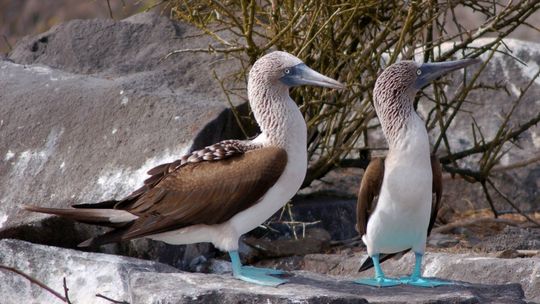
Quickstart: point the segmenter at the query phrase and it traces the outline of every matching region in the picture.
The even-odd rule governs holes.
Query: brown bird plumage
[[[76,209],[45,208],[34,206],[25,206],[26,210],[59,215],[83,222],[119,228],[101,236],[83,242],[79,246],[91,246],[137,238],[198,224],[218,224],[226,221],[236,214],[254,205],[279,178],[287,163],[287,154],[284,149],[273,147],[260,148],[255,150],[248,150],[242,145],[232,145],[233,141],[227,141],[195,152],[177,161],[161,165],[150,170],[151,177],[146,180],[144,186],[120,201],[107,201],[96,204],[73,205]],[[113,211],[126,211],[138,218],[125,222],[115,222],[108,219]]]
[[[357,220],[356,229],[360,235],[365,235],[367,228],[367,224],[370,216],[376,206],[376,198],[379,194],[382,185],[384,174],[384,158],[377,157],[372,159],[366,169],[361,181],[357,201]],[[442,183],[442,169],[439,160],[436,155],[431,155],[431,166],[433,175],[432,190],[434,194],[434,198],[432,204],[430,220],[428,228],[428,235],[429,235],[435,223],[442,195],[443,188]],[[410,250],[390,254],[380,254],[380,260],[381,263],[397,255],[404,254]],[[360,267],[359,272],[367,270],[373,266],[373,261],[369,256]]]

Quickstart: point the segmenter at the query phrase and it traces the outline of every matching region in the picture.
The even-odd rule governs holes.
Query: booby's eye
[[[417,69],[416,73],[419,77],[422,73],[421,69]]]
[[[291,72],[291,70],[287,68],[287,69],[284,70],[284,74],[289,75]]]

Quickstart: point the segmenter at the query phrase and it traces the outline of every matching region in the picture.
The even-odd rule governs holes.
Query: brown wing
[[[366,169],[362,178],[358,194],[357,207],[357,220],[356,229],[360,235],[366,234],[367,225],[370,214],[375,208],[375,204],[373,204],[374,198],[379,194],[384,176],[384,160],[381,158],[373,158]]]
[[[235,140],[225,140],[202,149],[194,151],[173,162],[162,164],[151,169],[147,172],[151,176],[144,181],[144,185],[140,188],[136,190],[127,197],[122,200],[116,207],[119,208],[123,208],[137,199],[146,192],[154,187],[170,174],[186,164],[197,163],[208,161],[212,161],[223,160],[232,157],[244,154],[248,150],[255,148],[254,146],[250,146],[241,141]]]
[[[140,217],[122,234],[121,239],[130,239],[158,233],[196,224],[215,224],[225,222],[234,215],[254,205],[278,179],[281,175],[287,163],[287,155],[284,149],[272,147],[249,151],[244,154],[217,162],[210,161],[186,164],[164,177],[152,188],[145,192],[123,209]]]
[[[429,225],[428,228],[428,237],[435,223],[437,215],[439,209],[442,196],[443,189],[442,180],[442,168],[440,162],[438,158],[435,154],[431,154],[431,161],[432,173],[433,177],[432,190],[435,195],[435,199],[433,200],[432,205]]]
[[[210,161],[217,161],[241,155],[248,151],[260,147],[238,140],[225,140],[220,142],[192,152],[183,156],[179,159],[172,162],[159,165],[151,169],[147,173],[151,176],[144,181],[144,185],[131,193],[131,194],[121,200],[110,200],[97,203],[85,204],[76,204],[71,206],[78,209],[127,209],[143,195],[152,189],[162,181],[166,177],[185,165],[188,164]]]
[[[439,208],[442,195],[443,186],[442,185],[442,169],[439,160],[437,156],[433,154],[430,158],[433,178],[432,185],[432,190],[435,195],[435,197],[432,203],[432,206],[427,234],[429,236],[432,229],[436,220],[437,214]],[[390,254],[381,254],[379,258],[381,263],[397,255],[404,254],[410,250],[404,250],[406,251]],[[359,272],[364,271],[372,267],[373,267],[373,261],[369,256],[360,267]],[[364,183],[364,178],[363,178],[359,194],[358,202],[358,206],[362,205],[361,204],[361,200],[362,186]],[[365,233],[367,224],[367,219],[365,219],[365,223],[363,232],[359,231],[362,236]],[[358,220],[357,227],[357,231],[360,223],[360,217],[358,214],[359,210],[357,210],[357,216]],[[367,174],[367,171],[371,165],[371,162],[367,169],[365,174]],[[384,175],[384,166],[381,174]],[[380,184],[378,189],[380,191]],[[381,178],[381,184],[382,182],[382,176]]]

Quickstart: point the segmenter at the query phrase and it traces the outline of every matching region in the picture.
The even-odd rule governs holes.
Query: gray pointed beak
[[[417,78],[414,87],[417,89],[421,89],[426,86],[434,80],[444,75],[456,70],[461,69],[473,64],[479,63],[482,61],[478,58],[473,59],[467,59],[452,61],[432,63],[425,63],[420,66],[417,71]]]
[[[346,87],[344,85],[337,81],[321,74],[308,67],[306,64],[301,63],[292,67],[286,70],[289,73],[280,78],[281,81],[290,87],[305,85],[309,85],[318,86],[336,89],[343,89]]]

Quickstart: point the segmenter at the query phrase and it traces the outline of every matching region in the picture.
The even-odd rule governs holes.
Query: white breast
[[[285,148],[287,152],[288,162],[282,175],[274,185],[262,198],[260,202],[246,210],[236,215],[229,221],[231,226],[240,234],[244,234],[260,225],[287,203],[297,192],[304,180],[307,169],[307,128],[303,117],[294,102],[291,99],[287,117],[283,119],[283,128],[286,132]]]
[[[429,152],[429,139],[422,120],[415,113],[408,122],[395,146],[391,148],[385,162],[385,172],[382,186],[376,209],[369,220],[366,234],[363,239],[368,248],[368,254],[381,253],[392,253],[411,248],[417,252],[423,252],[425,244],[431,209],[432,195],[432,175]]]

